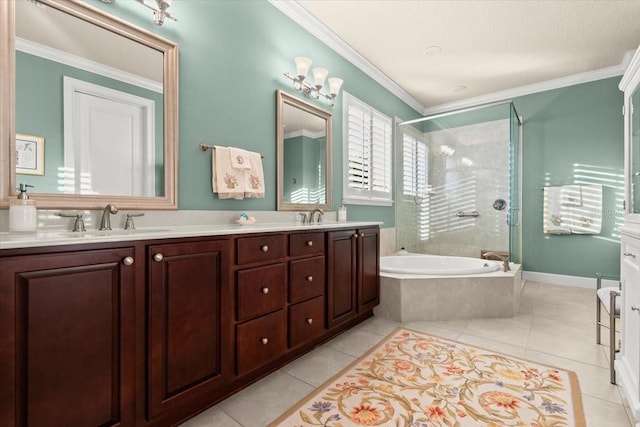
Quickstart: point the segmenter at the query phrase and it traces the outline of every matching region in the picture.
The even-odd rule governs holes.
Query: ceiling
[[[315,35],[330,33],[334,44],[346,43],[348,51],[373,71],[368,74],[378,75],[378,81],[387,81],[387,86],[395,86],[395,93],[423,114],[451,109],[545,89],[622,74],[630,56],[640,43],[640,1],[592,0],[505,0],[501,1],[479,0],[333,0],[297,0],[299,18],[311,18],[305,23],[321,21]]]

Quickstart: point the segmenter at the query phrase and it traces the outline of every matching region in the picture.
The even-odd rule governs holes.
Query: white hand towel
[[[230,154],[231,167],[242,170],[251,169],[251,162],[249,153],[245,150],[233,147],[229,147],[229,156]]]
[[[251,163],[251,169],[244,171],[245,175],[245,189],[244,198],[264,198],[265,194],[264,177],[261,155],[259,153],[251,152],[247,152]]]
[[[544,187],[543,208],[543,232],[546,234],[571,234],[571,229],[566,218],[563,214],[561,200],[561,187]]]
[[[245,182],[243,172],[234,170],[231,165],[229,150],[227,147],[215,146],[212,155],[212,184],[213,192],[217,192],[220,199],[230,199],[228,198],[241,199],[244,197]]]
[[[581,198],[582,202],[580,206],[571,206],[571,229],[573,234],[600,234],[602,226],[602,211],[603,189],[603,185],[581,185]]]

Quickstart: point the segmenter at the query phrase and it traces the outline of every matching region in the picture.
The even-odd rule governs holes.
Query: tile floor
[[[630,427],[617,387],[609,383],[608,358],[608,347],[595,344],[595,290],[528,282],[525,286],[517,316],[512,318],[399,323],[375,316],[330,341],[183,424],[182,427],[263,427],[317,387],[336,374],[397,327],[401,326],[539,362],[571,370],[578,374],[586,419],[588,427]]]

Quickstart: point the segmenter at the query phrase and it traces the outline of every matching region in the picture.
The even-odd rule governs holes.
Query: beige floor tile
[[[545,332],[531,331],[527,345],[527,348],[563,358],[574,360],[606,368],[608,367],[608,363],[603,346],[595,344],[595,339],[577,337],[569,338],[571,337],[552,335]]]
[[[222,411],[219,407],[215,406],[202,413],[183,424],[181,424],[181,427],[242,427],[242,424],[240,424],[234,420],[228,415]]]
[[[631,427],[624,409],[622,405],[617,404],[599,399],[583,394],[582,399],[583,407],[587,424],[587,427]]]
[[[521,347],[525,347],[528,337],[531,320],[531,316],[517,316],[513,318],[485,319],[471,320],[463,332],[466,335],[476,336]]]
[[[355,357],[359,357],[384,338],[382,335],[355,328],[345,332],[330,341],[325,345],[333,348],[347,354]]]
[[[402,325],[408,329],[409,329],[443,338],[448,339],[457,339],[460,334],[460,332],[449,329],[446,329],[439,326],[434,326],[434,324],[438,322],[420,321],[414,321],[412,322],[406,322]]]
[[[369,332],[383,336],[387,336],[389,334],[394,330],[402,326],[402,323],[391,320],[383,317],[377,316],[373,316],[362,323],[353,328]]]
[[[315,388],[281,371],[277,371],[220,403],[218,407],[244,427],[263,427],[276,418],[303,397],[312,392]]]
[[[348,355],[342,352],[328,346],[323,346],[317,348],[296,360],[284,366],[281,370],[298,379],[316,387],[321,385],[354,361],[356,357]]]

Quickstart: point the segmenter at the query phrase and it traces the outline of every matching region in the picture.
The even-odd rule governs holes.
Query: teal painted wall
[[[528,271],[587,277],[594,277],[595,272],[619,275],[620,237],[617,229],[623,222],[624,179],[623,174],[624,155],[623,118],[622,114],[623,94],[618,89],[619,77],[607,79],[525,96],[514,99],[515,108],[524,119],[523,152],[523,177],[522,218],[523,268]],[[604,184],[602,231],[600,235],[543,235],[543,193],[541,189],[546,185],[559,185],[576,183],[582,180]]]
[[[178,23],[167,20],[161,28],[151,24],[151,11],[134,2],[118,1],[109,5],[93,0],[90,4],[178,43],[180,51],[179,90],[179,183],[178,200],[180,209],[225,210],[276,210],[276,90],[280,89],[298,96],[282,73],[295,71],[294,56],[309,56],[316,65],[329,69],[330,75],[344,78],[343,89],[390,117],[398,116],[405,120],[419,117],[418,113],[265,1],[204,1],[174,2],[170,11],[180,18]],[[211,193],[211,154],[204,154],[197,149],[200,143],[237,146],[264,154],[265,199],[235,200],[220,200]],[[332,109],[319,101],[309,101],[333,113],[332,185],[334,210],[338,208],[342,198],[342,95]],[[350,207],[349,220],[381,220],[387,228],[395,224],[394,207]]]

